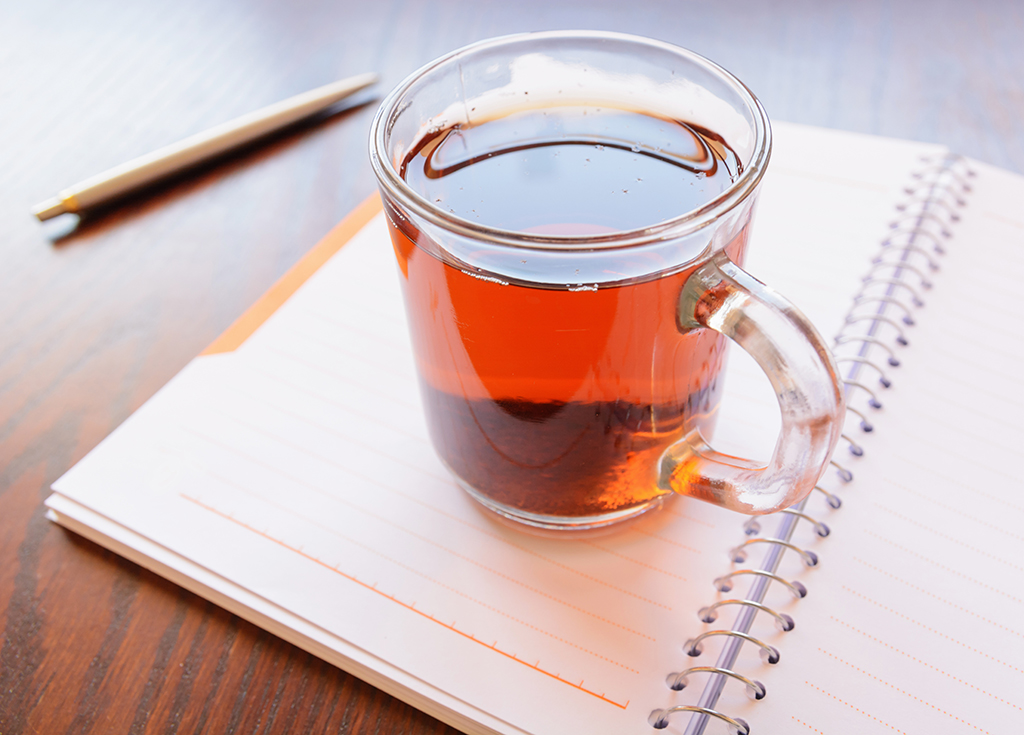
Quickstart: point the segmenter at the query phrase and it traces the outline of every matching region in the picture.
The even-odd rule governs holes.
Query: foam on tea
[[[694,266],[658,271],[643,279],[609,279],[613,284],[537,283],[494,277],[444,257],[408,220],[389,211],[432,438],[443,460],[469,490],[489,503],[538,516],[589,517],[630,510],[667,492],[657,484],[658,457],[689,430],[698,426],[709,436],[720,396],[719,380],[726,340],[708,329],[681,334],[674,320],[680,291]],[[620,110],[576,107],[523,111],[470,127],[456,126],[426,134],[404,159],[400,173],[410,186],[434,206],[469,221],[504,230],[561,235],[583,235],[643,228],[702,207],[731,185],[740,172],[739,160],[719,135],[693,125]],[[746,229],[726,249],[733,262],[742,263]],[[524,249],[521,263],[534,256]],[[625,249],[623,258],[639,257]]]

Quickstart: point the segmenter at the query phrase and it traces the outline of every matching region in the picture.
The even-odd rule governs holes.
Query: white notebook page
[[[445,473],[426,440],[390,247],[379,217],[312,277],[263,327],[233,353],[198,358],[53,487],[59,494],[131,534],[157,544],[163,554],[199,566],[226,591],[261,601],[263,614],[287,623],[296,616],[323,641],[342,640],[370,667],[378,660],[410,690],[444,702],[445,711],[414,701],[441,716],[453,711],[480,722],[480,731],[555,733],[582,731],[598,733],[647,732],[650,710],[693,699],[694,691],[668,691],[664,676],[693,662],[680,653],[683,641],[710,627],[698,621],[695,610],[719,598],[710,581],[730,568],[726,551],[742,540],[741,517],[680,497],[659,512],[606,536],[567,541],[536,538],[496,523],[458,490]],[[829,336],[837,330],[917,157],[936,148],[779,125],[773,166],[766,180],[748,266],[752,273],[792,298]],[[752,454],[771,446],[776,409],[765,379],[734,350],[716,444],[721,450]],[[786,635],[769,630],[762,635],[784,648]]]
[[[773,668],[754,662],[751,669],[769,690],[764,701],[750,702],[732,690],[720,707],[759,725],[758,732],[831,733],[1011,733],[1024,722],[1024,484],[1020,470],[1024,437],[1024,333],[1019,326],[1024,318],[1024,178],[971,161],[977,173],[960,222],[950,226],[953,236],[930,291],[921,292],[927,305],[914,311],[917,325],[906,330],[910,345],[898,351],[902,366],[888,370],[894,387],[878,392],[885,408],[872,414],[875,432],[857,436],[866,451],[861,460],[843,458],[855,473],[854,481],[841,489],[843,508],[830,513],[820,499],[809,506],[835,529],[829,538],[816,540],[808,527],[800,528],[796,540],[820,552],[820,569],[804,570],[790,560],[783,573],[805,581],[809,596],[790,606],[798,626],[778,638],[783,660]],[[772,602],[788,603],[776,590]]]

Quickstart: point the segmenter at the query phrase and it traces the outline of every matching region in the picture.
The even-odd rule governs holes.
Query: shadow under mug
[[[606,32],[543,32],[491,39],[456,51],[416,71],[384,100],[371,126],[370,150],[398,263],[427,420],[435,448],[460,485],[485,506],[507,518],[545,529],[591,529],[635,516],[659,505],[666,495],[680,493],[748,514],[770,513],[793,504],[809,493],[826,467],[840,435],[844,403],[836,365],[816,329],[789,302],[742,270],[758,189],[771,153],[769,119],[752,93],[730,73],[694,53],[654,40]],[[735,153],[739,168],[731,184],[694,207],[638,228],[577,235],[503,229],[458,215],[413,188],[402,175],[408,160],[424,154],[424,143],[449,130],[463,131],[527,111],[582,120],[580,109],[627,111],[712,132]],[[715,452],[708,444],[721,394],[726,337],[751,354],[770,379],[781,409],[781,432],[767,466]],[[653,154],[653,141],[630,141],[638,155]],[[504,149],[530,144],[513,136]]]

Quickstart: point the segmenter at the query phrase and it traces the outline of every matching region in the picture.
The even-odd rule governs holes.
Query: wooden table
[[[684,45],[715,59],[747,82],[777,119],[950,144],[956,151],[1024,172],[1024,10],[1019,2],[729,2],[559,2],[555,0],[416,2],[170,0],[69,2],[13,0],[0,6],[0,626],[0,733],[143,733],[246,732],[442,733],[451,729],[336,669],[45,520],[42,504],[50,485],[188,362],[347,212],[375,189],[365,149],[373,103],[318,121],[78,222],[71,216],[41,226],[29,216],[29,207],[74,181],[265,104],[344,76],[376,69],[386,90],[419,65],[452,48],[484,37],[523,30],[590,27],[645,34]]]

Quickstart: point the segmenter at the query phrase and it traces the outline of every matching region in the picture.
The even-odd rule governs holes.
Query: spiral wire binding
[[[862,279],[865,284],[870,283],[874,284],[883,283],[888,283],[893,284],[906,282],[895,279],[881,279],[874,275],[877,270],[890,268],[896,270],[901,270],[913,273],[918,276],[920,285],[922,289],[927,290],[932,287],[932,282],[924,272],[914,265],[909,263],[887,262],[876,262],[872,266],[866,276]]]
[[[896,206],[901,215],[891,224],[892,232],[883,242],[851,309],[871,303],[874,313],[849,314],[835,342],[835,350],[847,345],[857,349],[854,355],[839,355],[837,362],[850,365],[843,382],[848,403],[860,390],[868,394],[867,406],[876,411],[882,407],[874,391],[859,378],[863,368],[874,368],[884,389],[893,385],[872,354],[879,349],[885,353],[889,367],[900,366],[892,342],[905,347],[908,343],[901,325],[887,314],[895,307],[902,313],[904,325],[913,326],[913,309],[925,306],[918,290],[933,287],[922,265],[933,272],[940,268],[936,257],[945,252],[940,239],[951,237],[950,226],[961,218],[956,210],[966,205],[963,195],[972,191],[968,180],[975,175],[960,156],[923,157],[923,168],[912,176],[916,182],[904,190],[908,198]],[[761,544],[769,547],[760,568],[737,570],[713,580],[718,592],[730,592],[737,577],[750,576],[754,579],[745,598],[720,600],[697,611],[702,622],[715,622],[719,608],[736,605],[741,609],[730,629],[712,629],[685,642],[684,653],[695,658],[703,653],[703,641],[714,636],[726,639],[714,666],[693,667],[667,676],[668,687],[682,690],[691,674],[704,673],[711,675],[696,705],[678,705],[651,712],[647,722],[655,729],[667,728],[674,714],[689,713],[685,735],[702,735],[712,718],[724,722],[738,735],[750,735],[750,724],[715,709],[727,679],[742,681],[753,698],[760,699],[767,695],[764,685],[732,669],[745,642],[759,647],[764,662],[777,665],[781,657],[779,650],[749,633],[760,611],[768,614],[784,632],[795,626],[793,618],[762,603],[772,582],[784,585],[798,600],[808,593],[802,582],[786,580],[776,572],[786,551],[797,553],[808,568],[818,565],[818,555],[791,542],[799,521],[809,522],[820,539],[829,535],[829,527],[806,512],[820,495],[832,512],[842,506],[841,497],[818,485],[813,493],[795,505],[769,517],[780,520],[773,536],[760,536],[762,519],[752,518],[743,525],[746,534],[756,536],[729,550],[730,560],[743,563],[751,546]],[[862,410],[847,405],[848,416],[856,417],[863,433],[875,428]],[[852,472],[834,460],[829,462],[844,483],[853,480]],[[864,449],[844,433],[851,455],[863,456]],[[904,281],[904,275],[916,279],[917,289]],[[883,287],[876,295],[867,293],[870,287]]]
[[[763,660],[768,664],[773,665],[778,663],[781,659],[781,655],[778,649],[746,633],[736,631],[716,629],[708,631],[686,642],[683,647],[688,656],[695,657],[700,655],[703,651],[701,643],[709,637],[724,636],[736,637],[751,643],[759,647]],[[760,570],[745,570],[750,572],[757,571],[781,581],[782,578]]]

